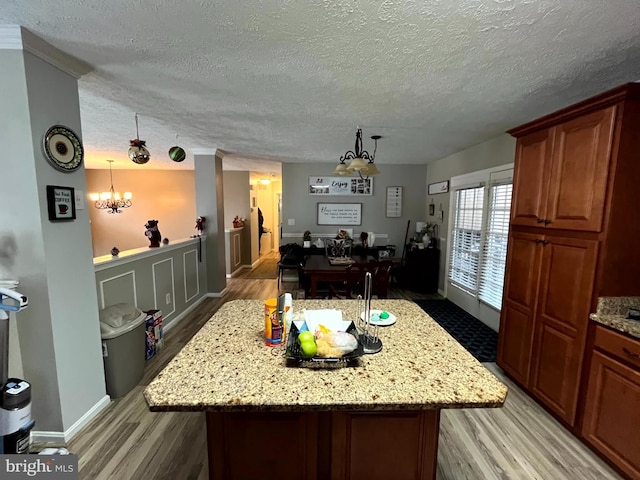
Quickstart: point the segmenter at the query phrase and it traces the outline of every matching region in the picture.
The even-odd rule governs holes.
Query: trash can
[[[119,303],[102,309],[99,313],[107,393],[113,398],[123,396],[138,384],[143,377],[145,362],[145,324],[146,314],[133,305]]]

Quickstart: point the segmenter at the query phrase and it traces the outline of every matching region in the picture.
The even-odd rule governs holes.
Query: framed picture
[[[336,225],[340,226],[353,225],[361,225],[362,209],[362,203],[317,203],[317,225]]]
[[[47,200],[49,220],[52,221],[59,221],[72,220],[76,219],[75,191],[72,187],[55,186],[47,185]]]
[[[447,193],[449,190],[449,182],[448,180],[440,182],[431,184],[428,185],[428,194],[431,195],[443,193]]]
[[[322,195],[326,196],[331,195],[353,196],[369,195],[373,195],[373,178],[346,177],[309,176],[309,195]]]
[[[391,218],[398,217],[402,217],[402,200],[403,186],[394,186],[392,187],[387,187],[386,200],[386,217]]]

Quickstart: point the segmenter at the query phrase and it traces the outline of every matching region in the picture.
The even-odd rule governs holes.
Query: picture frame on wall
[[[373,178],[318,176],[309,176],[309,195],[317,195],[328,196],[332,195],[349,196],[369,196],[373,194]]]
[[[449,191],[449,181],[447,180],[445,181],[439,182],[431,184],[428,185],[428,194],[431,195],[437,194],[446,193]]]
[[[349,226],[354,225],[359,226],[362,222],[362,203],[317,203],[317,225],[326,225]]]
[[[53,222],[58,221],[76,220],[76,209],[74,188],[71,187],[47,185],[47,201],[49,220]]]

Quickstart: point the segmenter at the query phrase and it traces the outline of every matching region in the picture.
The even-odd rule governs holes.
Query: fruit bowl
[[[361,340],[358,334],[357,328],[352,320],[347,327],[346,332],[352,334],[358,341],[358,347],[353,351],[340,357],[322,357],[316,356],[308,358],[302,354],[298,340],[299,330],[295,323],[291,323],[291,329],[287,336],[286,349],[285,357],[287,366],[294,367],[321,368],[337,368],[349,366],[358,366],[360,357],[364,355],[364,352]]]

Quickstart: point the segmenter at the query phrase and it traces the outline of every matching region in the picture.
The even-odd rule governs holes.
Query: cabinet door
[[[594,280],[598,245],[597,241],[558,237],[546,235],[543,250],[539,289],[536,313],[532,359],[531,388],[541,401],[564,419],[569,425],[574,423],[579,388],[580,375]]]
[[[601,231],[612,144],[613,128],[617,107],[613,106],[572,120],[556,126],[549,184],[549,191],[546,212],[547,228],[589,231]]]
[[[509,239],[505,277],[503,303],[499,332],[499,341],[497,357],[497,364],[524,385],[528,385],[529,372],[533,334],[533,329],[542,245],[542,236],[516,232],[512,232]]]
[[[640,440],[640,372],[631,368],[600,352],[594,350],[590,371],[587,397],[584,416],[583,433],[585,439],[628,474],[632,478],[640,478],[640,456],[639,452]]]
[[[544,130],[521,137],[517,141],[513,186],[514,184],[513,198],[511,212],[511,223],[515,225],[538,226],[544,221],[550,172],[550,163],[552,152],[552,130]]]

